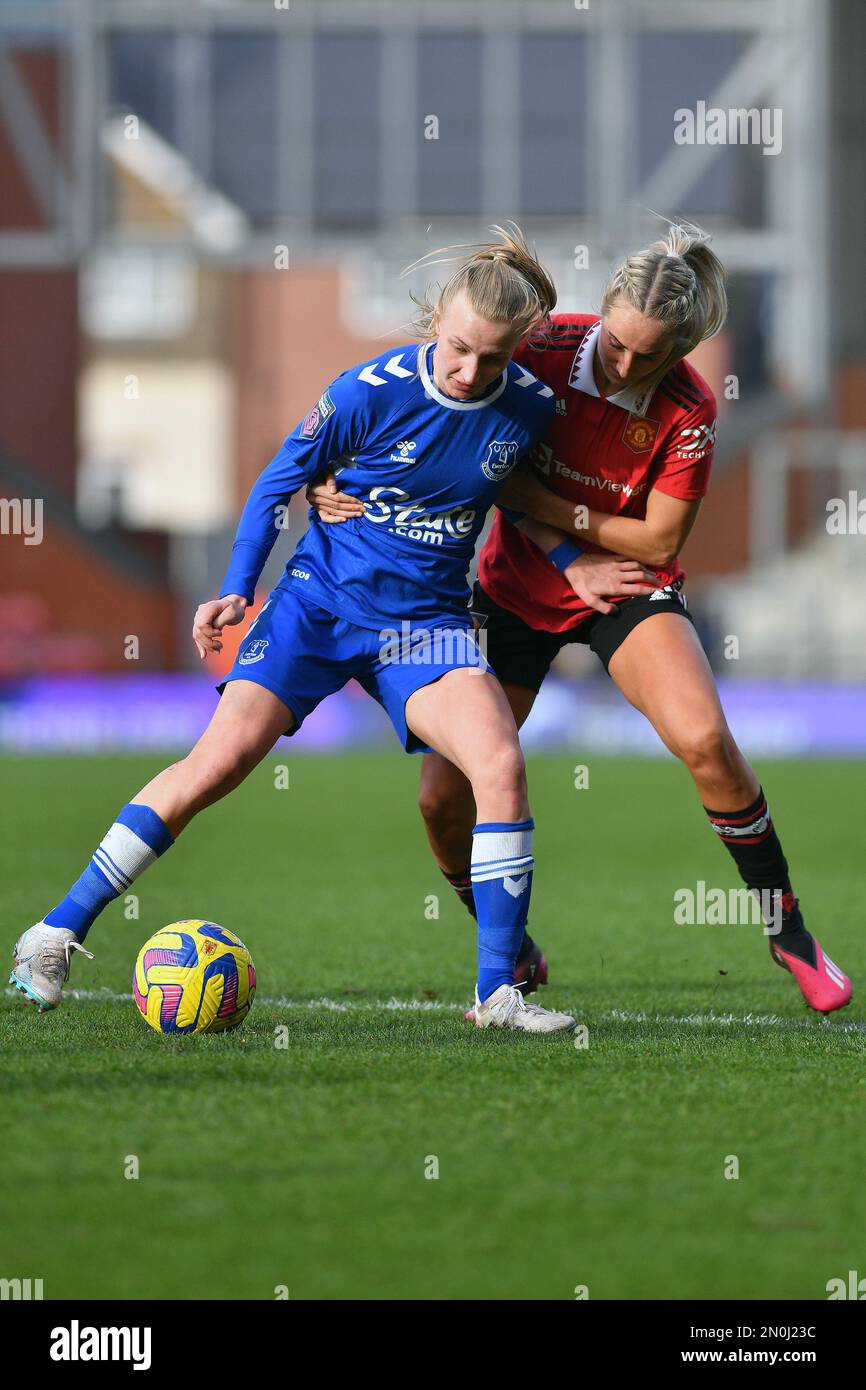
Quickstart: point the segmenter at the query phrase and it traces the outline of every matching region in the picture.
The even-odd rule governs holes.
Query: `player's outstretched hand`
[[[564,574],[577,596],[589,607],[601,613],[614,612],[614,605],[606,600],[613,598],[622,598],[648,594],[661,586],[657,576],[638,562],[619,555],[603,555],[586,553],[578,557],[565,569]]]
[[[223,649],[219,634],[224,626],[240,623],[244,616],[248,601],[240,595],[228,595],[201,604],[196,611],[192,632],[193,640],[198,650],[200,659],[204,660],[208,652],[219,652]]]
[[[320,519],[325,522],[341,522],[364,514],[364,506],[360,500],[350,494],[339,491],[333,471],[329,471],[323,479],[315,480],[308,485],[306,492],[307,501],[316,509]]]

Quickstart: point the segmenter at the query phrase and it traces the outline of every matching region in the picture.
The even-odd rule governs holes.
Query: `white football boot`
[[[14,947],[14,966],[9,981],[31,1001],[38,1004],[40,1013],[57,1007],[61,1002],[62,987],[69,976],[72,951],[79,951],[92,960],[94,955],[81,945],[71,930],[49,926],[40,921],[23,933]]]
[[[476,1026],[480,1028],[492,1027],[537,1033],[553,1033],[573,1028],[576,1019],[567,1014],[549,1010],[526,1000],[518,987],[512,984],[502,984],[483,1004],[479,1001],[476,989],[475,1016]]]

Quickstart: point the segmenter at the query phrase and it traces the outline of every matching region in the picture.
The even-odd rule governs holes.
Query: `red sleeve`
[[[518,345],[512,355],[512,360],[537,376],[541,376],[540,362],[542,358],[542,352],[529,346],[528,340],[524,339]]]
[[[520,342],[512,355],[515,362],[545,380],[544,364],[546,359],[549,364],[551,348],[566,338],[572,338],[576,334],[587,331],[597,320],[597,316],[575,313],[558,313],[550,316],[550,323],[548,327],[534,332]]]
[[[710,394],[690,411],[679,416],[672,429],[659,456],[654,461],[650,486],[683,501],[703,498],[708,490],[716,433],[716,402]]]

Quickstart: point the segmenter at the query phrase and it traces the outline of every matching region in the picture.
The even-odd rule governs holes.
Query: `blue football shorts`
[[[296,725],[286,733],[295,733],[319,703],[354,679],[385,709],[406,752],[432,751],[406,726],[405,707],[410,695],[454,669],[466,668],[493,673],[484,656],[467,612],[466,623],[450,615],[423,627],[403,623],[377,631],[361,627],[302,598],[295,590],[276,589],[272,592],[243,639],[231,670],[217,688],[221,694],[230,680],[249,680],[271,691],[291,709]]]

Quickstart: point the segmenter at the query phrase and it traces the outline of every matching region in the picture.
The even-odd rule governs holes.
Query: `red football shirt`
[[[554,389],[558,409],[546,441],[537,448],[543,458],[538,470],[549,488],[578,506],[639,519],[645,518],[648,492],[654,488],[677,498],[691,500],[703,497],[708,489],[715,434],[716,405],[713,393],[698,372],[685,359],[674,366],[649,394],[641,385],[602,399],[593,378],[593,358],[601,321],[597,315],[556,314],[546,338],[539,334],[520,344],[513,358]],[[561,573],[523,533],[498,512],[479,559],[479,581],[489,596],[533,627],[557,633],[575,626],[593,612],[579,599]],[[664,585],[685,573],[676,559],[668,569],[655,571]],[[598,551],[602,548],[581,540],[582,549]]]

